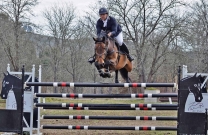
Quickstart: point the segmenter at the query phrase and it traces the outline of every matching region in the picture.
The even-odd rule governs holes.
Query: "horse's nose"
[[[104,67],[105,63],[104,62],[100,62],[96,61],[95,64],[96,67]]]
[[[104,61],[101,65],[102,65],[103,68],[105,65]]]
[[[104,67],[105,63],[103,61],[102,63],[98,63],[99,68],[100,67]]]

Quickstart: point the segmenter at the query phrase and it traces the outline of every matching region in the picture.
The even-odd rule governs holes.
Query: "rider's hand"
[[[112,33],[110,32],[107,34],[109,38],[110,36],[111,38]]]

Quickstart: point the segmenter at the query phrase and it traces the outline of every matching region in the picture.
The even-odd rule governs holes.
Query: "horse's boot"
[[[131,55],[130,57],[129,51],[126,45],[125,44],[124,42],[121,47],[120,45],[120,49],[126,53],[127,57],[128,58],[130,62],[134,60],[134,59]]]
[[[91,65],[94,61],[95,63],[95,56],[94,55],[88,59],[88,61]]]

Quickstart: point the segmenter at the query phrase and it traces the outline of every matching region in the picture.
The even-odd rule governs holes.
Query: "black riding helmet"
[[[100,8],[99,11],[99,15],[104,14],[108,14],[108,10],[107,9],[103,7],[104,8]]]

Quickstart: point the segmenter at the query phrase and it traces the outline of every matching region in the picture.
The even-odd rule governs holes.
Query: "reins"
[[[100,41],[96,41],[95,44],[100,44],[99,46],[101,46],[101,43],[104,43],[106,47],[107,46],[106,48],[105,46],[105,49],[103,53],[98,53],[95,49],[95,53],[98,57],[103,59],[104,61],[106,58],[107,56],[112,54],[115,53],[115,48],[114,50],[115,46],[115,43],[113,43],[112,48],[114,49],[110,50],[109,47],[110,42],[114,42],[114,39],[110,37],[107,37],[105,41],[105,42]],[[117,47],[118,51],[116,53],[120,54],[119,53],[119,47]],[[106,46],[106,40],[108,40],[107,43],[108,41],[108,46],[107,44]],[[102,58],[103,54],[105,57],[105,58]]]

